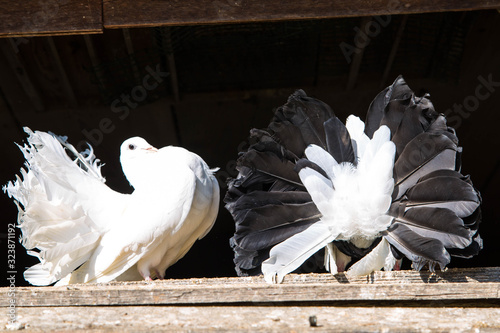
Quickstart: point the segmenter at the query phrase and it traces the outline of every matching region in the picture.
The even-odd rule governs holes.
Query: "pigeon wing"
[[[77,271],[70,283],[87,282],[108,282],[114,279],[136,264],[146,256],[153,257],[157,260],[156,265],[162,260],[164,248],[173,242],[177,236],[177,232],[185,221],[190,212],[196,187],[196,177],[188,167],[184,170],[177,170],[175,177],[175,183],[155,182],[155,187],[144,191],[136,190],[131,196],[130,204],[116,225],[105,234],[89,261]],[[138,268],[141,274],[145,277],[150,276],[150,271],[143,272]]]

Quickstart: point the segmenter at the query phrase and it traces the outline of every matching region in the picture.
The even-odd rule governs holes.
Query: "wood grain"
[[[152,307],[142,306],[117,306],[113,307],[51,307],[42,309],[31,307],[18,309],[18,319],[20,327],[24,327],[29,331],[66,331],[73,330],[97,332],[154,332],[161,331],[218,332],[222,331],[233,332],[249,331],[268,332],[400,332],[498,332],[500,328],[500,308],[463,308],[375,307],[341,307],[307,306],[276,307],[266,306],[212,306],[208,307],[190,306],[156,306]],[[309,316],[316,316],[318,326],[310,327]]]
[[[287,276],[285,283],[278,285],[270,285],[264,282],[263,277],[168,280],[150,282],[138,282],[74,285],[59,287],[21,287],[16,289],[16,303],[18,307],[41,306],[75,306],[174,305],[247,304],[278,304],[318,302],[327,303],[332,302],[347,305],[358,302],[397,302],[442,301],[448,304],[463,304],[466,300],[500,304],[500,268],[478,268],[476,269],[453,269],[435,274],[424,272],[405,271],[395,272],[378,272],[366,277],[349,278],[342,274],[334,276],[327,274],[307,274]],[[8,298],[0,299],[0,306],[8,306]],[[0,292],[7,293],[7,288],[3,288]]]
[[[140,1],[128,0],[103,0],[103,20],[105,28],[136,27],[195,24],[249,22],[262,21],[293,20],[317,18],[351,17],[358,16],[407,14],[432,12],[457,11],[500,8],[500,0],[485,1],[481,0],[466,0],[462,1],[444,0],[329,0],[303,1],[297,0],[287,1],[281,0],[259,1],[237,0],[198,0],[194,1],[178,0],[144,0]]]
[[[143,27],[173,25],[227,23],[325,18],[422,13],[432,12],[476,10],[500,8],[500,0],[492,0],[488,1],[474,0],[455,1],[451,0],[343,0],[318,0],[313,2],[276,0],[270,1],[226,0],[198,0],[194,1],[176,0],[143,0],[139,1],[129,0],[89,0],[84,2],[71,0],[27,0],[18,2],[8,1],[0,1],[0,37],[18,37],[52,35],[102,33],[103,28]]]
[[[49,35],[79,34],[98,33],[102,32],[102,2],[98,0],[77,1],[73,0],[27,0],[23,1],[0,1],[0,37],[11,37]]]

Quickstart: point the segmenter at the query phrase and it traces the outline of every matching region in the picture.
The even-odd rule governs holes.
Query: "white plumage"
[[[143,139],[136,136],[122,143],[120,159],[123,171],[134,190],[132,194],[121,194],[110,189],[101,175],[100,166],[92,151],[80,154],[63,138],[39,131],[34,132],[25,128],[29,135],[28,144],[21,148],[26,159],[26,170],[22,169],[17,181],[8,183],[3,189],[19,203],[19,226],[22,231],[22,243],[28,250],[39,249],[28,253],[39,258],[41,262],[25,271],[25,278],[34,285],[48,285],[59,280],[59,284],[129,280],[163,278],[167,268],[184,256],[196,240],[205,236],[214,224],[218,212],[219,198],[219,188],[213,172],[199,156],[182,148],[170,146],[159,149],[154,148]],[[75,156],[74,160],[69,157],[69,153]]]
[[[269,259],[262,263],[262,271],[267,282],[280,283],[286,274],[290,273],[321,248],[326,247],[325,258],[325,267],[336,274],[338,265],[343,269],[351,259],[339,252],[331,242],[335,240],[346,240],[361,248],[367,248],[390,225],[392,218],[386,214],[390,206],[394,183],[393,172],[395,153],[395,145],[390,139],[390,130],[385,126],[381,126],[370,140],[364,133],[364,123],[358,118],[351,115],[346,123],[355,153],[357,165],[348,162],[338,163],[333,156],[319,146],[311,145],[304,151],[307,159],[320,167],[327,174],[328,179],[312,168],[306,167],[299,171],[299,176],[316,206],[322,215],[320,221],[272,248]],[[385,241],[373,251],[379,251],[383,259],[378,261],[370,260],[369,254],[354,266],[357,275],[365,271],[369,272],[384,267],[391,269],[395,262],[388,245]]]

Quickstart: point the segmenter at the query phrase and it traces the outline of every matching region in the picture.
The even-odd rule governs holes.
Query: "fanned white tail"
[[[313,254],[334,240],[347,240],[361,248],[366,248],[379,236],[381,231],[386,230],[392,219],[390,216],[385,215],[390,206],[394,182],[392,175],[395,153],[395,145],[390,140],[390,130],[385,126],[381,126],[374,134],[371,140],[363,133],[364,125],[360,118],[350,117],[348,130],[353,130],[352,137],[356,151],[357,165],[347,162],[339,163],[327,152],[317,145],[310,145],[305,151],[306,158],[321,168],[327,177],[309,167],[302,168],[299,172],[300,178],[322,216],[321,220],[304,231],[293,236],[272,248],[269,259],[263,262],[262,268],[266,281],[277,283],[281,282],[284,276],[297,268]],[[326,250],[328,268],[334,275],[337,271],[337,263],[343,268],[350,258],[344,255],[338,263],[333,246]],[[385,255],[389,246],[384,242],[376,249]],[[360,267],[369,269],[363,259]],[[365,271],[361,268],[352,272]]]
[[[105,223],[97,224],[91,215],[103,210],[104,204],[97,201],[96,197],[114,198],[118,195],[105,186],[97,161],[91,151],[87,157],[79,154],[71,147],[76,160],[71,159],[60,144],[66,140],[43,132],[33,132],[28,128],[23,129],[29,134],[28,143],[24,147],[20,147],[26,159],[26,169],[21,169],[22,178],[18,177],[15,182],[10,182],[2,189],[17,201],[19,210],[18,222],[22,233],[22,244],[28,249],[37,248],[41,251],[29,251],[28,253],[39,258],[41,262],[25,271],[25,277],[32,285],[48,285],[68,275],[90,257],[106,227]]]

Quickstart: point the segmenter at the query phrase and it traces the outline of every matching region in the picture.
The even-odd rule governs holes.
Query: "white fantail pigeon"
[[[196,240],[205,236],[213,226],[218,212],[219,196],[219,186],[213,172],[199,156],[182,148],[170,146],[157,149],[138,136],[122,142],[120,159],[123,171],[134,190],[132,194],[118,193],[109,188],[101,174],[99,162],[94,155],[92,149],[80,153],[62,137],[39,131],[32,132],[28,127],[24,129],[29,135],[27,145],[20,147],[26,160],[26,169],[21,169],[21,177],[17,176],[17,181],[8,183],[3,189],[10,197],[14,198],[19,210],[18,222],[22,233],[21,243],[28,249],[28,253],[39,258],[40,262],[24,271],[25,279],[34,285],[65,284],[96,282],[108,282],[114,280],[133,280],[163,278],[166,269],[184,256]]]
[[[428,95],[417,97],[402,78],[398,77],[394,83],[376,96],[369,108],[365,123],[355,116],[348,117],[345,126],[322,101],[306,96],[302,89],[291,95],[285,105],[277,109],[268,128],[261,130],[251,129],[250,146],[238,159],[237,166],[239,173],[236,179],[230,180],[225,202],[235,221],[236,230],[230,242],[235,254],[234,260],[238,275],[253,275],[263,273],[267,282],[280,283],[285,275],[295,270],[319,250],[325,249],[324,267],[333,274],[348,269],[347,274],[364,275],[380,269],[392,270],[400,258],[405,257],[412,261],[412,268],[419,270],[426,266],[433,272],[437,264],[441,270],[450,262],[450,255],[467,258],[477,254],[482,247],[482,241],[477,231],[481,218],[480,204],[482,199],[468,177],[461,174],[460,148],[454,130],[446,125],[446,118],[435,111]]]

